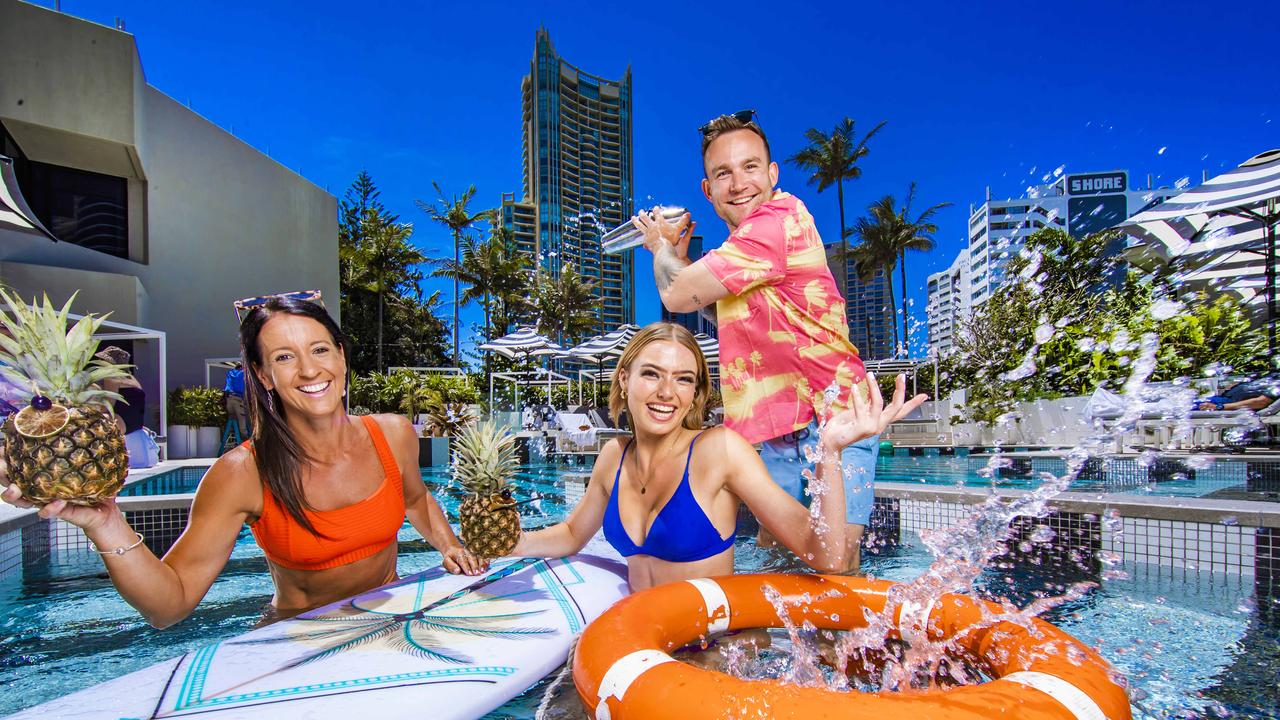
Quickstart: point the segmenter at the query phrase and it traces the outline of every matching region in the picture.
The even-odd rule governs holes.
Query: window
[[[0,126],[0,151],[14,159],[14,168],[21,191],[37,218],[60,240],[122,258],[129,258],[128,205],[127,180],[123,178],[29,160],[9,133]]]

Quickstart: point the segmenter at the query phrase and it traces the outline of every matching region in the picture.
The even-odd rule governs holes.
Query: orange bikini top
[[[376,554],[396,541],[398,532],[405,519],[405,507],[402,477],[390,448],[376,421],[370,416],[361,416],[362,420],[370,435],[384,471],[383,483],[368,497],[347,507],[324,511],[303,510],[307,518],[324,537],[312,534],[294,520],[263,484],[263,513],[250,527],[255,540],[270,561],[282,567],[298,570],[321,570],[342,566]]]

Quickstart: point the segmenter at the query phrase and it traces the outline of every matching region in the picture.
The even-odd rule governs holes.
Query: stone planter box
[[[215,458],[219,456],[221,448],[221,440],[220,429],[216,427],[199,427],[195,433],[196,436],[195,451],[191,457],[208,458]]]
[[[419,467],[430,467],[447,466],[450,461],[450,437],[419,437]]]
[[[167,429],[166,459],[186,459],[192,457],[196,450],[196,428],[185,425],[170,425]]]

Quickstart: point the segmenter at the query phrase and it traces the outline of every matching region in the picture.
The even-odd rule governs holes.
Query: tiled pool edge
[[[1259,597],[1274,597],[1280,587],[1280,503],[1192,498],[1157,498],[1114,493],[1107,494],[1066,492],[1053,499],[1054,514],[1040,523],[1051,527],[1059,539],[1055,546],[1079,560],[1096,559],[1100,553],[1111,554],[1122,563],[1181,572],[1214,572],[1254,584]],[[903,531],[948,527],[966,514],[968,506],[984,502],[991,491],[969,487],[920,486],[901,483],[876,483],[876,503],[868,538],[877,542],[900,543]],[[64,523],[40,520],[33,510],[0,520],[0,582],[26,567],[96,558],[82,532]],[[155,551],[162,554],[183,530],[193,495],[185,494],[120,497],[118,503]],[[566,502],[575,503],[585,485],[586,475],[569,474],[564,477]],[[1110,509],[1118,514],[1121,522],[1108,527],[1101,519]],[[1025,494],[1024,490],[998,489],[995,494],[1006,498]],[[1027,535],[1034,525],[1025,523],[1017,532]]]

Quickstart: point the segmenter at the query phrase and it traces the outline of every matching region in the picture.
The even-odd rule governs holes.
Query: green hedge
[[[190,387],[179,386],[170,392],[167,411],[169,425],[184,425],[198,427],[222,427],[228,421],[222,390],[200,386]]]

